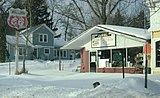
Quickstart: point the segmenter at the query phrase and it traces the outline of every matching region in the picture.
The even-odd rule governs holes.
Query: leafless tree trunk
[[[54,1],[54,4],[52,4],[52,9],[50,10],[54,11],[54,13],[59,15],[62,16],[59,22],[63,24],[65,32],[63,33],[67,33],[66,30],[73,29],[74,33],[77,31],[75,30],[82,30],[79,32],[81,32],[95,25],[100,24],[110,24],[112,21],[112,16],[120,5],[121,1],[123,3],[123,7],[121,7],[121,10],[126,10],[128,6],[132,3],[132,4],[138,0],[72,0],[68,1],[64,0],[59,1],[59,0],[50,0],[50,2],[52,2]],[[70,20],[70,21],[69,25],[67,21],[69,19]],[[67,17],[68,19],[66,19]]]

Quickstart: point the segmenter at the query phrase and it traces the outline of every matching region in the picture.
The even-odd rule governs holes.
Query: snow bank
[[[72,61],[64,60],[62,64],[64,64],[64,70],[62,71],[58,71],[58,61],[27,61],[26,64],[26,69],[27,67],[29,73],[27,74],[18,75],[14,75],[15,65],[12,61],[11,65],[12,71],[12,75],[8,75],[8,63],[0,63],[0,75],[0,98],[160,98],[160,75],[148,75],[148,87],[146,90],[144,87],[144,75],[142,74],[125,74],[126,79],[122,79],[122,74],[118,73],[82,73],[72,72],[72,69],[77,67],[76,66],[80,64],[79,60]],[[93,83],[96,81],[100,82],[99,86],[95,88],[93,88]],[[20,61],[20,65],[22,64]]]

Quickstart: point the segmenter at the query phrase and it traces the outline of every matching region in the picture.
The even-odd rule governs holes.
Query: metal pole
[[[18,53],[18,49],[19,37],[19,33],[20,32],[16,31],[16,44],[15,48],[16,52],[15,56],[16,68],[15,74],[18,74],[18,62],[19,60],[18,55],[19,57]]]
[[[147,54],[147,42],[145,46],[146,50],[146,58],[145,63],[146,61],[145,68],[145,88],[147,88],[147,75],[148,71],[147,68],[148,70],[147,66],[148,67]]]
[[[148,72],[147,71],[148,67],[147,69],[148,64],[147,59],[147,46],[148,42],[146,41],[145,47],[146,49],[145,53],[146,51],[146,55],[145,59],[146,57],[145,63],[146,61],[145,66],[145,88],[147,88],[147,74]],[[146,29],[146,19],[145,21],[146,12],[144,10],[144,29]],[[146,32],[145,31],[145,33],[146,33]]]
[[[61,71],[61,50],[59,48],[59,71]]]
[[[122,66],[123,76],[123,80],[125,78],[124,69],[124,48],[122,51]]]
[[[9,75],[11,75],[11,68],[10,61],[10,57],[9,59]]]

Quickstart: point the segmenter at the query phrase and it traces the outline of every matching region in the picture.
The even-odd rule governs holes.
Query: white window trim
[[[39,34],[39,42],[43,43],[41,42],[45,43],[48,43],[48,35],[49,34]],[[47,39],[47,41],[44,41],[44,36],[46,35]],[[40,41],[40,36],[42,35],[42,41]]]
[[[44,49],[44,54],[46,55],[50,55],[50,48],[45,48]],[[45,50],[48,49],[49,51],[49,53],[45,53]]]

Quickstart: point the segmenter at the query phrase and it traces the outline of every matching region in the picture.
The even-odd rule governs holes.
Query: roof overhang
[[[90,38],[87,37],[91,36],[89,35],[93,33],[91,32],[97,32],[98,30],[96,27],[96,26],[92,28],[87,30],[79,35],[80,36],[75,37],[74,39],[70,41],[62,47],[60,48],[63,49],[73,49],[78,50],[82,48],[82,46],[90,41]]]

